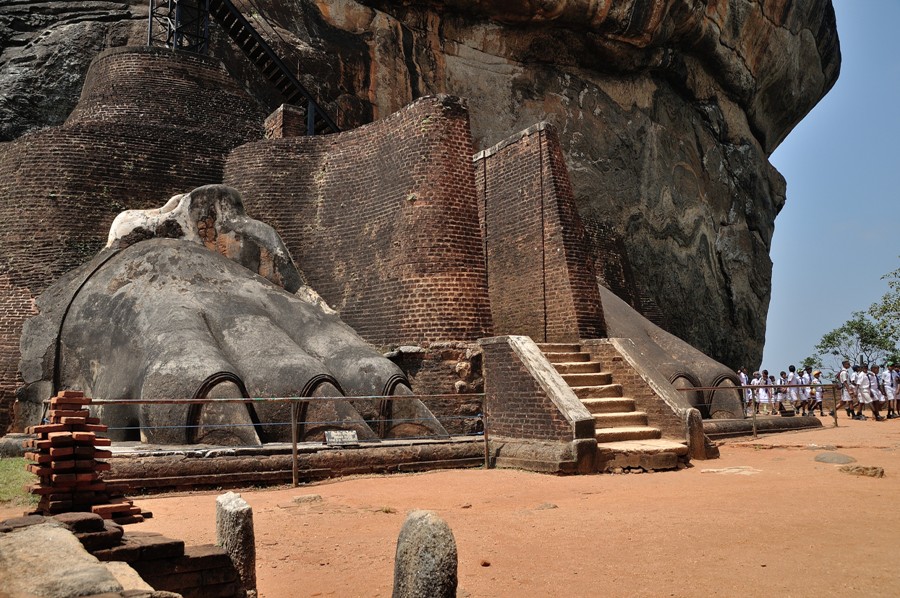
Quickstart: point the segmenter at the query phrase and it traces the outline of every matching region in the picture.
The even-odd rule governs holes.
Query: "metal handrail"
[[[108,405],[175,405],[179,404],[188,405],[203,404],[289,402],[291,409],[291,420],[292,468],[292,482],[295,487],[299,485],[299,418],[301,411],[301,405],[318,402],[368,400],[389,401],[419,399],[444,399],[453,398],[460,399],[485,398],[485,393],[468,393],[464,394],[446,393],[430,395],[379,395],[311,397],[251,397],[214,399],[206,398],[176,399],[91,399],[90,403],[84,404],[86,408]],[[451,419],[480,419],[482,423],[482,433],[484,448],[485,469],[490,466],[487,426],[483,408],[477,416],[459,416]],[[255,424],[221,424],[213,427],[228,427],[255,426]],[[150,426],[154,428],[188,428],[193,426],[187,424],[174,426]],[[51,405],[51,399],[47,399],[43,402],[47,410]],[[422,419],[399,419],[394,421],[426,421]],[[283,422],[272,422],[263,425],[288,425]],[[344,422],[315,422],[320,424],[339,423]],[[121,430],[134,428],[118,427],[112,429]]]

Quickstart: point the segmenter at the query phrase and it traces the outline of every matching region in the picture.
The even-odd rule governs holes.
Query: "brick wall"
[[[549,124],[540,123],[475,156],[474,160],[479,198],[479,215],[484,238],[491,307],[495,333],[525,335],[539,341],[563,342],[605,336],[605,325],[593,266],[588,254],[588,238],[578,217],[572,191],[557,134]]]
[[[0,413],[7,413],[13,400],[19,356],[18,343],[23,321],[31,314],[21,307],[65,272],[90,259],[105,243],[111,221],[123,209],[160,207],[171,195],[188,191],[198,186],[221,181],[226,153],[235,146],[262,136],[263,114],[254,101],[232,81],[219,63],[205,58],[149,48],[116,48],[98,55],[89,70],[79,104],[64,125],[37,131],[0,146],[0,271],[8,276],[0,288]]]
[[[23,321],[37,313],[30,293],[27,288],[16,286],[11,283],[9,275],[0,275],[0,344],[0,381],[4,382],[0,388],[0,436],[9,427],[13,419],[12,413],[13,393],[22,382],[18,370],[19,338]],[[2,358],[7,355],[11,358]]]
[[[604,370],[612,373],[613,382],[622,386],[624,396],[635,400],[637,410],[647,412],[649,424],[662,430],[664,437],[683,441],[685,437],[685,424],[680,414],[675,412],[672,407],[658,395],[644,377],[629,362],[610,341],[603,339],[593,339],[589,342],[583,343],[582,348],[590,353],[593,360],[601,361]]]
[[[233,151],[227,162],[224,182],[242,191],[248,213],[276,228],[311,286],[365,339],[379,346],[474,340],[490,333],[491,325],[471,159],[472,147],[467,111],[461,100],[448,97],[426,97],[379,121],[344,133],[317,137],[274,139],[247,144]]]
[[[415,394],[426,395],[455,394],[455,397],[422,399],[430,410],[450,434],[472,434],[483,429],[478,415],[482,413],[482,399],[480,394],[485,389],[482,374],[482,351],[477,343],[448,342],[444,343],[430,343],[428,347],[402,347],[388,356],[406,373]]]
[[[489,434],[513,439],[549,441],[571,441],[577,438],[593,438],[593,419],[552,366],[543,356],[530,339],[504,336],[482,340],[485,393],[485,412]],[[571,395],[563,408],[570,407],[568,416],[551,397],[546,387],[539,382],[539,376],[549,379],[556,377],[559,391]],[[535,359],[543,364],[527,360],[514,348],[515,343],[531,345]]]
[[[658,326],[665,328],[665,320],[664,315],[656,302],[636,280],[623,238],[610,225],[590,216],[581,216],[590,249],[589,253],[600,284],[611,290],[620,298],[646,318]]]
[[[264,126],[266,139],[275,139],[304,136],[307,130],[306,114],[304,110],[294,106],[283,104],[265,119]]]

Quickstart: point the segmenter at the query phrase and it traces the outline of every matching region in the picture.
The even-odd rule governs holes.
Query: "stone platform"
[[[210,487],[219,488],[292,483],[291,444],[275,443],[257,447],[219,447],[199,445],[169,446],[156,446],[137,443],[119,442],[112,445],[111,471],[105,476],[106,480],[126,485],[130,492],[142,491],[149,492]],[[386,440],[362,443],[352,447],[335,447],[320,443],[304,443],[298,446],[299,478],[300,483],[355,474],[410,472],[449,468],[479,467],[484,465],[484,444],[482,436],[464,436],[441,440]]]
[[[757,432],[763,434],[804,429],[820,428],[824,425],[818,418],[807,416],[794,416],[790,417],[772,416],[763,416],[756,419]],[[746,419],[721,419],[703,420],[703,426],[704,432],[709,438],[714,439],[752,435],[753,419]]]

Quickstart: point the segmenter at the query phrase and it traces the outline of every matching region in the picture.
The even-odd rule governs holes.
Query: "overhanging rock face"
[[[659,308],[651,319],[719,361],[734,366],[757,362],[761,353],[771,282],[768,254],[776,215],[786,199],[784,182],[767,158],[797,123],[834,84],[841,65],[831,0],[788,0],[777,2],[666,0],[614,0],[547,3],[460,0],[398,3],[353,0],[339,3],[275,2],[261,4],[262,15],[287,32],[283,58],[310,76],[309,87],[346,130],[385,117],[425,94],[447,93],[470,99],[474,149],[484,149],[544,119],[559,131],[579,211],[589,228],[613,231],[633,264],[642,297]],[[0,50],[0,81],[10,100],[0,104],[0,139],[12,139],[27,130],[60,123],[75,103],[89,59],[107,45],[143,42],[147,2],[49,2],[25,0],[0,7],[17,41]],[[281,102],[251,64],[223,35],[212,34],[212,53],[273,109]],[[682,297],[703,297],[703,304],[682,301]],[[16,308],[28,309],[27,297]]]

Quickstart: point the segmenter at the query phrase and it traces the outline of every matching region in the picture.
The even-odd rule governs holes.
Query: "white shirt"
[[[881,379],[886,391],[893,391],[894,385],[893,376],[891,371],[885,370],[881,375]]]

